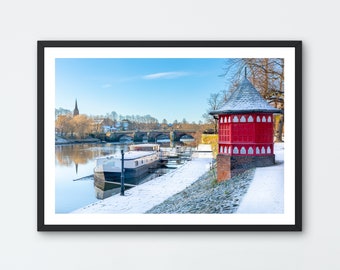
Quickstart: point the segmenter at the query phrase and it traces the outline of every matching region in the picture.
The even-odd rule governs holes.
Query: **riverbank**
[[[55,141],[55,145],[66,145],[73,144],[90,143],[99,143],[102,142],[98,139],[93,138],[81,139],[67,139],[60,137],[56,136]]]
[[[200,214],[228,214],[236,212],[239,206],[243,196],[246,192],[254,176],[255,169],[250,169],[226,181],[219,183],[213,180],[216,176],[214,170],[212,170],[205,174],[189,187],[146,212],[149,214],[179,214],[183,213]]]
[[[217,183],[212,179],[216,179],[216,173],[212,170],[205,174],[189,187],[146,212],[152,214],[174,214],[187,213],[198,214],[202,213],[217,214],[245,214],[266,213],[277,214],[284,213],[284,143],[276,143],[274,146],[276,164],[272,166],[250,169],[233,177],[227,181]]]
[[[72,213],[135,213],[158,214],[170,214],[189,213],[196,214],[203,213],[207,214],[258,213],[283,213],[283,183],[284,177],[283,173],[284,165],[284,143],[275,144],[276,164],[272,166],[250,169],[233,177],[227,181],[216,183],[216,173],[215,169],[211,169],[211,158],[195,158],[175,171],[151,181],[126,191],[124,196],[116,195],[78,210]]]
[[[153,180],[137,186],[133,188],[126,190],[124,196],[118,194],[87,206],[73,212],[71,213],[79,214],[84,213],[88,214],[103,213],[115,214],[131,213],[136,214],[141,213],[145,213],[155,206],[160,204],[169,198],[185,189],[210,170],[212,159],[210,158],[193,158],[192,160],[187,162],[182,166],[172,172],[164,175]]]

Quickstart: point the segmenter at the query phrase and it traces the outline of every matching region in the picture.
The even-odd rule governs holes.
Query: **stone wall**
[[[219,182],[230,179],[231,177],[231,157],[230,155],[218,154],[216,158],[217,162],[217,181]]]
[[[243,172],[248,169],[256,167],[260,167],[271,166],[275,164],[275,155],[259,156],[233,156],[222,154],[217,154],[217,181],[219,182],[227,180],[236,175]]]

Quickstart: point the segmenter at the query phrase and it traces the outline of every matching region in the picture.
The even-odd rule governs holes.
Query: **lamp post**
[[[121,150],[121,162],[122,160],[121,169],[121,190],[120,195],[123,196],[124,196],[124,192],[125,188],[124,183],[124,176],[125,178],[124,173],[124,150]]]

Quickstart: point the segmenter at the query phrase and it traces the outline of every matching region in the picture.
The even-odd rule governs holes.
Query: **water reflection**
[[[118,152],[122,149],[127,149],[127,145],[111,144],[78,144],[73,145],[69,145],[55,146],[55,213],[68,213],[98,200],[95,192],[93,178],[93,171],[95,164],[95,159],[100,156],[111,154]]]
[[[97,199],[104,199],[116,194],[120,193],[120,185],[119,185],[105,181],[105,177],[101,175],[95,174],[94,177],[94,187]]]
[[[71,166],[75,165],[76,169],[79,164],[86,164],[95,160],[97,157],[105,155],[113,154],[120,151],[122,149],[127,150],[128,145],[112,144],[91,144],[93,145],[85,144],[76,144],[72,145],[59,145],[55,147],[55,160],[57,166]]]
[[[128,145],[106,143],[108,144],[87,144],[55,146],[55,213],[68,213],[102,199],[104,199],[120,192],[120,185],[116,185],[105,180],[96,178],[93,174],[93,170],[95,166],[95,158],[102,156],[117,153],[121,150],[128,151]],[[155,178],[171,171],[174,168],[158,168],[144,178],[140,180],[140,184]]]
[[[95,173],[94,176],[94,186],[96,194],[96,198],[99,199],[104,199],[116,194],[120,193],[120,184],[115,183],[108,181],[105,177],[103,173]],[[145,177],[145,175],[139,179],[138,184],[139,185],[161,176],[173,170],[172,168],[167,168],[161,167],[149,172]],[[126,190],[133,187],[133,185],[125,185],[125,190]]]

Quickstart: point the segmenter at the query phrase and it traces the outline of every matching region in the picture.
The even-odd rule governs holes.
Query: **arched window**
[[[271,154],[271,149],[269,145],[267,148],[267,154]]]
[[[233,118],[233,122],[239,122],[239,120],[237,116],[235,115]]]
[[[256,147],[256,154],[260,154],[260,150],[259,147]]]
[[[257,116],[256,121],[257,122],[261,122],[261,120],[259,116]]]
[[[230,124],[231,120],[230,115],[228,118],[228,121]]]
[[[262,122],[266,122],[266,117],[264,115],[262,118]]]
[[[229,146],[228,149],[228,154],[231,154],[231,146]]]
[[[238,147],[235,146],[233,149],[233,154],[238,154],[239,152]]]
[[[224,119],[224,123],[227,123],[227,117],[225,115]]]
[[[220,153],[223,153],[223,146],[220,146]]]
[[[242,147],[240,153],[242,154],[246,154],[246,150],[245,147]]]
[[[227,147],[225,145],[224,149],[224,153],[227,153]]]
[[[248,118],[248,122],[253,122],[254,120],[252,116],[250,115]]]
[[[248,154],[252,154],[250,155],[254,154],[254,151],[252,147],[249,147],[248,150]]]
[[[272,122],[271,116],[268,116],[268,122]]]
[[[245,116],[243,116],[240,118],[240,122],[246,122],[246,120]]]
[[[220,118],[220,123],[223,123],[223,117]]]
[[[261,154],[265,154],[266,152],[264,147],[262,147],[261,150]]]

